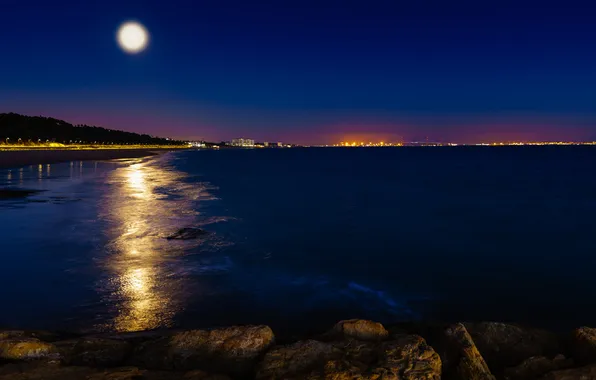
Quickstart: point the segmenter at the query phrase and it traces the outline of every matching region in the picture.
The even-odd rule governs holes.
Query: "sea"
[[[442,147],[235,149],[178,151],[145,158],[108,161],[77,161],[0,170],[0,187],[42,190],[26,199],[0,200],[0,327],[27,328],[89,332],[212,327],[241,324],[266,324],[287,335],[326,330],[340,319],[363,318],[386,322],[502,321],[557,329],[596,324],[596,148],[577,146],[525,147]],[[192,240],[166,239],[183,228],[200,228],[206,233]]]

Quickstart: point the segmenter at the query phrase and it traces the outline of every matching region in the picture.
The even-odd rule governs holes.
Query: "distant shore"
[[[29,165],[44,164],[51,164],[72,161],[99,160],[104,160],[128,158],[137,158],[149,156],[177,149],[167,148],[112,149],[49,149],[45,150],[41,149],[29,150],[12,150],[0,151],[0,169],[12,168],[16,168]]]

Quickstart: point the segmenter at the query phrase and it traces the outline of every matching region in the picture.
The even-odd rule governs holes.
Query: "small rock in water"
[[[14,189],[7,188],[3,189],[0,189],[0,200],[3,199],[9,199],[26,198],[26,197],[40,193],[42,191],[36,190],[18,189]]]
[[[187,240],[196,239],[208,233],[206,231],[200,228],[185,227],[166,237],[167,240]]]

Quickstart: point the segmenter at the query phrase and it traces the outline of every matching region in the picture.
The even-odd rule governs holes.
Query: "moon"
[[[128,53],[135,54],[141,52],[147,47],[149,40],[149,35],[147,30],[141,23],[130,21],[122,24],[118,29],[117,38],[118,43],[123,50]]]

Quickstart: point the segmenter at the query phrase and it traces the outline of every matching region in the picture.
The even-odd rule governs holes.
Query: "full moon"
[[[134,54],[140,52],[146,48],[149,40],[149,35],[145,27],[140,23],[130,21],[132,22],[127,22],[121,25],[118,31],[117,36],[118,43],[125,52]]]

